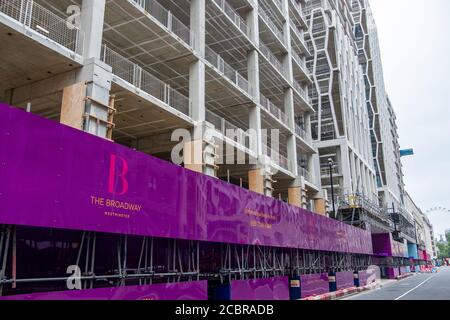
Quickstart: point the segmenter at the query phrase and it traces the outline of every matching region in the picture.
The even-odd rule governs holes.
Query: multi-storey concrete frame
[[[313,103],[316,113],[312,121],[313,137],[319,150],[322,170],[322,185],[330,192],[331,187],[327,165],[329,157],[338,164],[333,173],[334,192],[339,196],[356,193],[362,194],[373,201],[377,198],[376,194],[375,175],[370,154],[370,140],[368,118],[365,103],[363,75],[358,59],[353,34],[353,20],[349,1],[329,1],[313,0],[308,3],[304,10],[309,22],[311,38],[309,41],[314,48],[314,58],[310,60],[309,64],[314,71],[312,76],[314,83],[311,92]]]
[[[355,21],[355,34],[359,57],[364,73],[364,80],[366,88],[366,101],[370,122],[371,141],[373,160],[377,177],[377,185],[379,193],[380,206],[389,207],[395,206],[398,209],[403,206],[403,198],[404,188],[402,178],[398,139],[395,114],[386,93],[383,76],[383,72],[377,30],[373,15],[367,0],[352,0],[352,6],[353,14]]]
[[[222,178],[259,192],[279,197],[294,204],[314,209],[314,199],[321,199],[320,206],[324,212],[316,151],[310,133],[310,115],[313,111],[308,94],[308,87],[311,82],[305,59],[311,55],[305,41],[309,29],[301,10],[305,1],[291,0],[172,0],[168,1],[142,0],[93,1],[87,0],[10,0],[0,0],[0,10],[3,50],[18,53],[8,58],[0,85],[0,100],[26,108],[31,111],[167,160],[178,141],[171,141],[171,133],[178,128],[185,128],[195,137],[188,150],[207,155],[199,165],[191,165],[191,169]],[[248,165],[230,165],[216,162],[216,146],[232,146],[244,153]],[[280,147],[272,146],[270,132],[266,143],[264,130],[279,129]],[[212,140],[199,135],[206,127],[215,131]],[[258,133],[254,142],[246,132],[248,128]],[[227,137],[227,130],[233,130],[238,136]],[[76,16],[76,7],[81,9],[80,16]]]

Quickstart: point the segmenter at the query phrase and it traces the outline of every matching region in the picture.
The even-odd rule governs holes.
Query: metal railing
[[[295,128],[295,133],[302,138],[302,139],[308,143],[308,144],[313,145],[313,140],[310,134],[308,134],[306,130],[298,125],[296,123]]]
[[[305,179],[307,181],[311,183],[315,183],[314,179],[312,177],[311,173],[305,168],[299,165],[298,166],[298,174],[299,176],[303,176]]]
[[[250,36],[250,30],[246,22],[226,0],[211,0],[218,5],[221,9],[233,22],[246,36]]]
[[[259,48],[264,57],[268,60],[271,65],[277,70],[285,77],[287,77],[287,71],[283,66],[283,65],[276,57],[268,47],[261,41],[260,40],[259,47]]]
[[[157,78],[137,64],[131,61],[104,45],[102,45],[101,60],[112,67],[112,73],[119,78],[126,82],[136,87],[157,99],[179,111],[188,116],[190,116],[191,106],[190,99]]]
[[[283,13],[284,11],[284,2],[281,0],[273,0],[279,10]]]
[[[308,69],[305,61],[299,56],[296,51],[292,49],[291,53],[292,53],[293,60],[298,64],[305,73],[306,74],[308,75],[312,73],[311,70]]]
[[[295,0],[290,0],[294,7],[297,11],[300,17],[301,16],[305,21],[305,19],[302,6],[301,3],[300,3]]]
[[[219,73],[223,74],[224,76],[237,86],[249,94],[251,94],[251,88],[249,82],[241,75],[227,63],[223,60],[224,59],[209,47],[205,47],[205,59],[215,67]]]
[[[188,45],[192,47],[194,44],[195,39],[195,35],[191,32],[190,28],[185,25],[167,9],[155,0],[131,0],[143,9],[163,25],[171,32],[178,37],[184,42]]]
[[[80,55],[83,53],[83,38],[79,29],[69,23],[63,18],[31,0],[0,0],[0,12],[6,15],[22,24],[26,27],[42,35],[60,45]]]
[[[289,120],[287,115],[279,108],[268,99],[262,94],[260,94],[260,103],[263,108],[264,109],[285,125],[289,127]]]
[[[301,97],[310,104],[312,103],[311,98],[309,96],[307,91],[303,88],[300,85],[297,81],[293,80],[293,86],[295,90],[299,93]]]
[[[263,141],[263,154],[264,154],[270,158],[274,164],[288,171],[291,171],[290,166],[291,168],[290,162],[287,158],[287,157],[283,155],[271,148],[265,143]]]
[[[384,220],[390,220],[390,216],[386,209],[379,206],[379,204],[375,202],[363,194],[357,193],[351,194],[345,194],[341,196],[337,196],[337,200],[339,207],[343,206],[344,207],[348,206],[351,207],[358,207],[364,209],[373,215],[378,217]]]
[[[242,145],[248,149],[250,148],[250,134],[246,131],[226,120],[224,118],[209,110],[206,110],[205,116],[205,120],[214,126],[216,130],[220,133],[225,137],[232,139],[233,141]]]
[[[258,8],[258,13],[259,15],[262,19],[268,26],[269,28],[283,45],[286,45],[284,36],[283,32],[279,29],[268,15],[260,5]]]
[[[295,35],[296,35],[304,47],[307,48],[307,45],[305,41],[304,33],[298,29],[298,28],[295,24],[291,18],[290,22],[291,30],[293,30]]]

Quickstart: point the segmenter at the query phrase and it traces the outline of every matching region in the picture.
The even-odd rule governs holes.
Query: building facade
[[[154,0],[109,2],[69,1],[33,1],[36,9],[45,13],[41,21],[33,21],[35,29],[44,36],[49,35],[53,45],[76,63],[67,63],[63,69],[48,70],[37,78],[15,82],[6,77],[3,82],[4,101],[25,108],[28,104],[33,112],[51,118],[169,161],[175,143],[170,134],[176,129],[188,129],[193,140],[187,146],[192,152],[192,161],[184,161],[191,169],[235,183],[255,191],[282,199],[296,205],[324,212],[325,193],[321,191],[320,169],[317,165],[317,151],[312,142],[310,130],[310,120],[313,109],[307,89],[312,82],[305,60],[312,55],[305,42],[308,26],[302,11],[305,2],[296,0],[262,1],[159,1]],[[4,1],[1,6],[6,13],[21,11],[21,1]],[[228,153],[232,148],[245,159],[244,165],[236,165],[236,159]],[[37,85],[52,88],[37,96],[30,94]],[[92,98],[85,109],[84,101],[74,105],[73,96]],[[117,112],[113,113],[109,107],[113,95]],[[75,18],[67,17],[69,5],[73,7]],[[66,23],[76,22],[68,33]],[[208,129],[213,132],[208,138],[205,133]],[[76,8],[80,8],[80,17],[76,16]],[[54,85],[62,77],[64,81]],[[8,70],[13,74],[19,70]]]
[[[61,263],[83,264],[83,288],[101,288],[103,278],[112,286],[150,285],[156,282],[191,284],[207,290],[240,281],[260,281],[263,287],[281,282],[286,289],[290,280],[308,281],[308,275],[318,275],[328,291],[328,277],[342,271],[349,280],[372,264],[380,262],[389,277],[409,263],[404,247],[420,243],[427,251],[427,236],[431,234],[412,200],[403,206],[403,185],[395,114],[385,92],[376,31],[367,2],[351,0],[116,0],[0,0],[0,102],[17,108],[1,106],[1,141],[19,161],[1,158],[8,170],[0,171],[9,188],[0,185],[0,198],[18,191],[11,182],[24,181],[26,203],[37,215],[29,217],[30,210],[13,210],[19,201],[4,197],[14,214],[0,210],[0,231],[5,242],[0,245],[0,261],[4,264],[19,251],[20,265],[0,270],[0,295],[34,292],[39,286],[34,280],[45,284],[53,276],[63,277]],[[47,258],[41,260],[53,273],[26,267],[26,257],[40,257],[40,246],[51,246]],[[38,145],[50,154],[28,155]],[[43,289],[64,289],[65,282]],[[108,191],[105,197],[95,195],[103,189]],[[53,184],[42,186],[38,183],[50,180]],[[18,278],[24,286],[15,286]]]

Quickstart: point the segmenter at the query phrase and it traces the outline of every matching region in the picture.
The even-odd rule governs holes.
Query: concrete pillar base
[[[249,171],[248,175],[249,181],[249,190],[261,194],[271,197],[273,196],[273,185],[274,181],[272,180],[272,176],[270,172],[266,169],[262,168],[258,168]]]

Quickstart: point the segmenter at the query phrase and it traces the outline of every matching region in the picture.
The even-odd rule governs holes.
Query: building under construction
[[[377,183],[381,172],[373,160],[383,163],[383,156],[375,155],[373,113],[368,107],[373,99],[368,93],[372,71],[369,42],[374,42],[367,24],[368,5],[365,1],[231,0],[0,0],[0,141],[0,202],[0,298],[15,299],[63,298],[184,299],[297,299],[334,290],[373,281],[366,271],[370,265],[379,265],[383,276],[394,277],[427,262],[427,255],[410,257],[406,240],[414,247],[410,217],[402,205],[403,188],[393,208],[380,199],[382,185]],[[398,136],[381,136],[379,144],[390,143],[398,151]],[[386,107],[378,113],[393,123],[392,132],[396,133],[395,116],[385,114]],[[69,287],[72,272],[80,285]],[[402,171],[398,157],[395,168]]]

